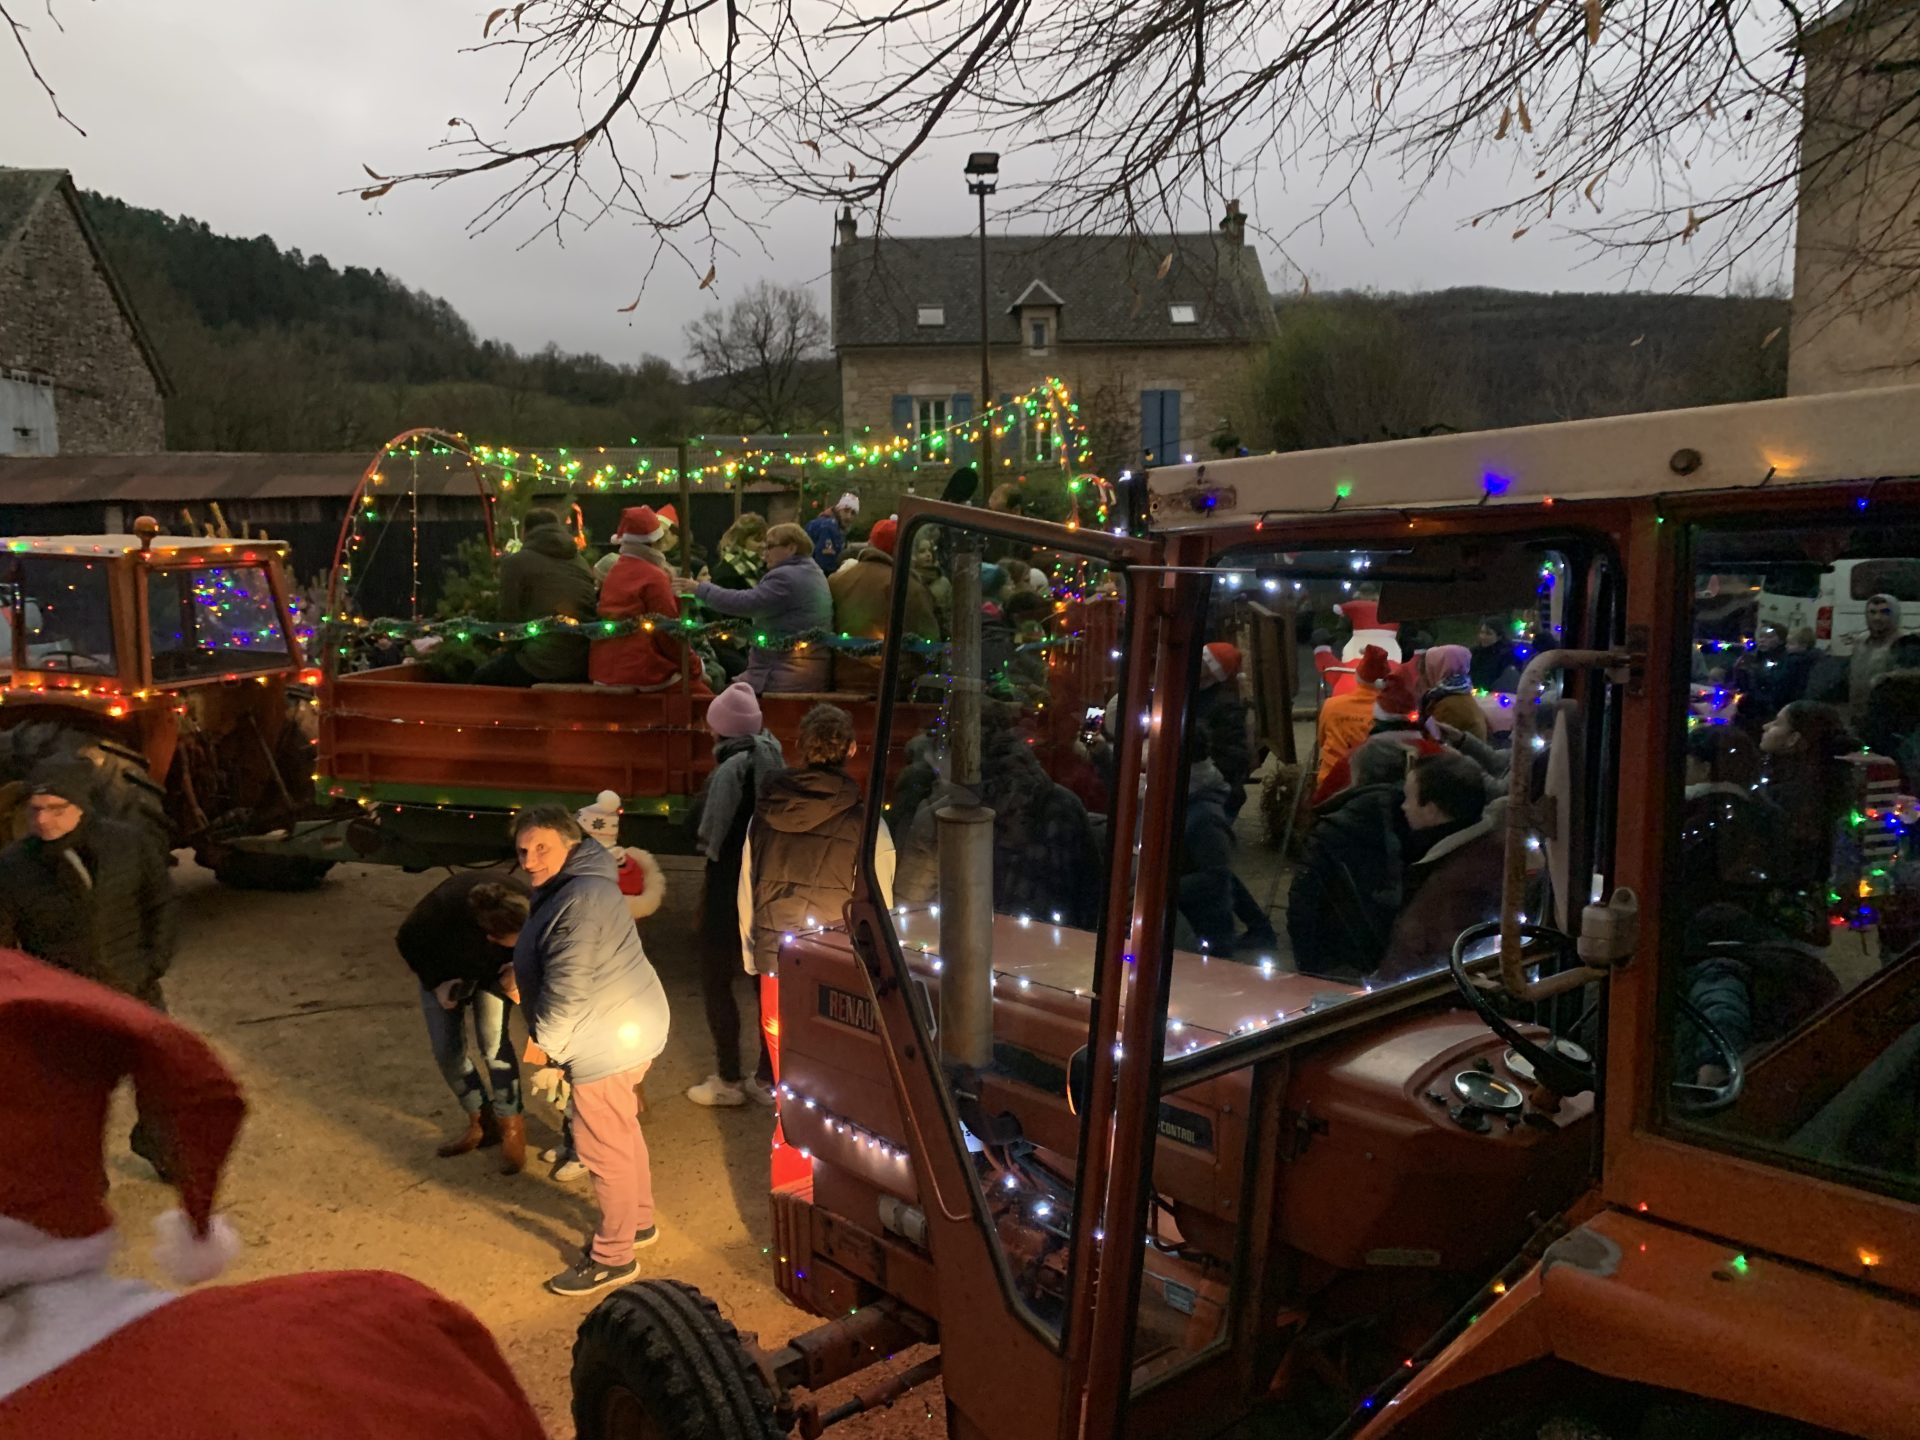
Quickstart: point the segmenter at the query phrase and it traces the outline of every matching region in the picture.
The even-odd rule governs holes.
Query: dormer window
[[[930,328],[943,327],[945,323],[944,306],[935,306],[921,305],[917,311],[917,325],[922,328]]]
[[[1175,303],[1169,306],[1170,323],[1177,325],[1192,325],[1197,323],[1197,307],[1192,304]]]

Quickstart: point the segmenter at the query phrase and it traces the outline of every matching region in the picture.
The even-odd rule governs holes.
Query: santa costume
[[[619,548],[616,560],[606,572],[597,600],[597,613],[602,620],[633,620],[640,626],[627,634],[591,640],[588,675],[594,684],[627,686],[650,691],[669,689],[682,684],[684,640],[668,625],[647,620],[651,615],[677,619],[681,611],[673,587],[673,574],[660,549],[669,532],[669,525],[648,506],[626,508],[613,539]],[[692,694],[709,695],[702,666],[693,662],[689,672]]]
[[[111,1095],[121,1079],[132,1077],[141,1109],[167,1146],[181,1208],[159,1217],[160,1257],[180,1284],[210,1280],[239,1248],[234,1233],[211,1211],[218,1180],[246,1111],[235,1080],[207,1044],[168,1017],[94,983],[12,951],[0,951],[0,1083],[27,1100],[9,1118],[13,1160],[0,1169],[0,1435],[68,1440],[253,1440],[262,1436],[429,1440],[541,1440],[543,1429],[487,1330],[468,1311],[402,1275],[367,1271],[300,1274],[180,1294],[106,1273],[115,1245],[101,1145]]]
[[[1389,657],[1400,653],[1396,627],[1380,621],[1378,600],[1354,599],[1335,604],[1332,608],[1353,627],[1351,635],[1336,658],[1330,644],[1317,644],[1314,651],[1314,664],[1323,681],[1334,695],[1344,694],[1357,688],[1359,663],[1368,648],[1377,646]]]

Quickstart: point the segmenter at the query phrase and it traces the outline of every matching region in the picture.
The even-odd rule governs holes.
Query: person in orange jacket
[[[619,557],[609,571],[599,593],[597,612],[602,619],[643,619],[648,616],[679,617],[679,603],[673,590],[673,575],[658,547],[669,533],[669,527],[651,507],[639,506],[624,510],[613,540],[619,547]],[[669,628],[658,626],[653,630],[637,629],[626,635],[593,639],[589,657],[589,678],[596,684],[628,686],[644,690],[662,690],[679,683],[682,675],[681,639]],[[699,664],[693,666],[694,694],[709,694]]]

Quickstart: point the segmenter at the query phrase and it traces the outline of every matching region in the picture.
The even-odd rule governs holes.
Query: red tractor
[[[288,830],[313,811],[316,670],[307,668],[291,610],[283,542],[159,535],[156,522],[142,517],[131,535],[29,537],[0,540],[5,669],[0,688],[0,809],[9,837],[16,832],[25,785],[35,768],[48,761],[83,760],[94,767],[96,809],[142,825],[167,849],[188,848],[226,884],[260,888],[299,889],[318,883],[332,862],[276,850]]]
[[[1869,686],[1840,652],[1791,667],[1700,599],[1700,575],[1790,576],[1863,556],[1920,558],[1920,387],[1164,468],[1146,477],[1128,534],[1092,534],[938,503],[907,503],[899,555],[930,531],[953,588],[956,626],[932,794],[907,814],[896,760],[875,761],[868,796],[869,853],[846,914],[788,939],[779,959],[770,1278],[819,1324],[776,1349],[742,1337],[691,1287],[659,1278],[614,1291],[585,1319],[574,1350],[574,1416],[581,1440],[810,1436],[939,1381],[947,1434],[972,1440],[1217,1436],[1256,1416],[1262,1435],[1912,1437],[1920,1411],[1920,863],[1907,829],[1920,823],[1920,636]],[[1319,614],[1364,595],[1412,643],[1395,660],[1437,691],[1471,697],[1454,725],[1423,724],[1430,693],[1387,704],[1351,785],[1302,819],[1304,856],[1263,850],[1235,817],[1249,797],[1216,642],[1253,614]],[[1087,804],[1043,761],[1037,701],[980,693],[979,571],[986,546],[1048,549],[1123,599],[1115,722],[1083,747],[1106,793]],[[873,753],[891,758],[920,719],[882,699]],[[886,804],[899,870],[888,895],[872,861]],[[1510,672],[1471,687],[1453,646]],[[1303,750],[1328,739],[1307,715]]]

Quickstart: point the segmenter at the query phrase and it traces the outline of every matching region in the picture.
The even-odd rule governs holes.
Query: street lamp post
[[[993,406],[990,369],[986,199],[997,191],[998,152],[973,152],[968,157],[965,168],[969,192],[979,199],[979,293],[981,397],[977,412],[981,419],[979,456],[982,478],[981,495],[990,494],[994,483]]]

